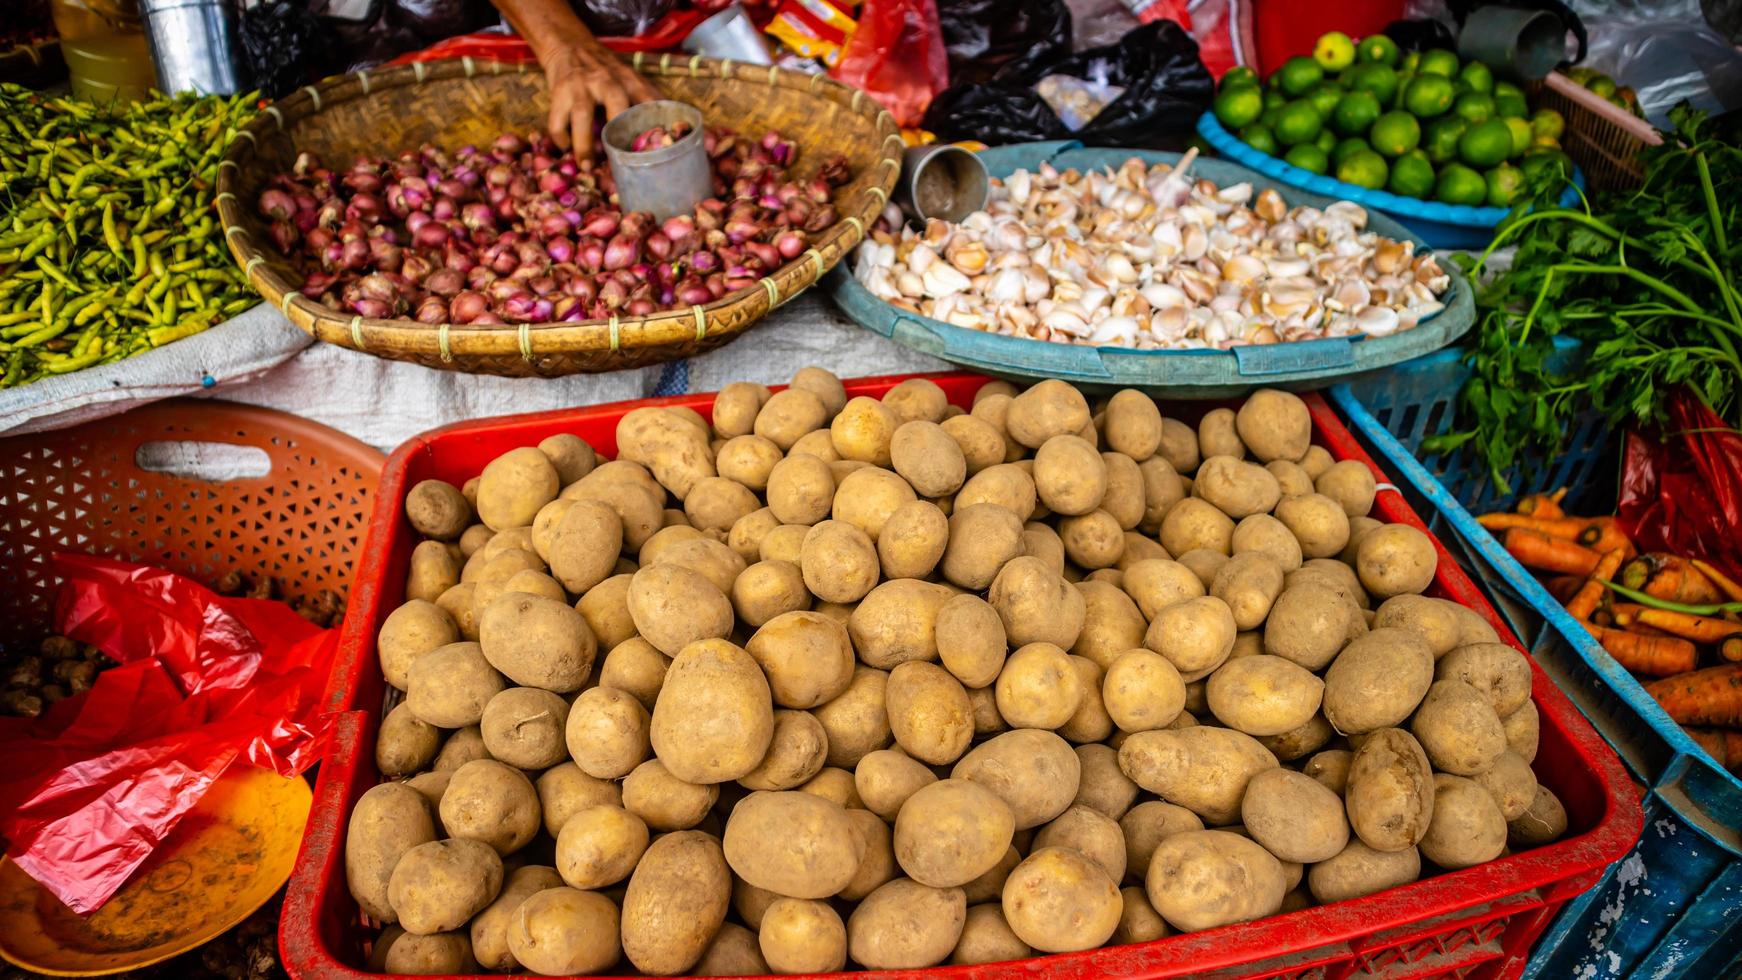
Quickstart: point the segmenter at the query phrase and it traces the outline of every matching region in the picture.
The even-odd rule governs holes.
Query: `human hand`
[[[595,109],[602,106],[608,120],[634,104],[657,99],[659,95],[642,76],[604,47],[589,39],[585,42],[569,44],[541,59],[550,91],[549,134],[561,148],[573,147],[577,159],[587,159],[593,151],[593,124]]]

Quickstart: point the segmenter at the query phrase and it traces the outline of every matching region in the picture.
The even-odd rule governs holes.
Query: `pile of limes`
[[[1549,166],[1570,174],[1571,166],[1558,144],[1565,124],[1559,114],[1545,108],[1531,115],[1521,88],[1494,77],[1490,67],[1479,61],[1462,62],[1452,51],[1438,49],[1404,54],[1388,36],[1373,35],[1356,42],[1339,31],[1320,36],[1311,55],[1290,58],[1262,82],[1250,68],[1238,67],[1225,74],[1211,109],[1219,121],[1248,145],[1309,171],[1363,187],[1452,204],[1510,206],[1532,172]]]
[[[1644,113],[1634,90],[1628,87],[1620,86],[1613,77],[1598,71],[1584,67],[1574,67],[1567,70],[1566,74],[1570,79],[1613,104],[1640,118],[1644,118]]]

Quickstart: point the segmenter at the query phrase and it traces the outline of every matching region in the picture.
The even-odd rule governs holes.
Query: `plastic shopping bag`
[[[867,0],[859,13],[858,25],[831,74],[836,79],[862,89],[888,109],[899,126],[918,126],[933,98],[949,84],[948,59],[935,0]]]
[[[53,569],[64,581],[55,606],[57,631],[79,642],[96,646],[121,665],[101,673],[86,693],[61,700],[36,719],[0,719],[0,739],[7,740],[9,765],[0,779],[0,831],[12,860],[70,908],[83,914],[96,910],[118,890],[226,769],[239,762],[290,776],[315,763],[326,726],[318,708],[337,645],[337,631],[317,628],[280,602],[220,596],[182,576],[156,568],[89,556],[58,554]]]
[[[1684,389],[1672,395],[1668,405],[1669,417],[1661,443],[1631,432],[1626,438],[1618,513],[1625,531],[1640,550],[1665,552],[1708,560],[1733,578],[1742,579],[1742,435]]]

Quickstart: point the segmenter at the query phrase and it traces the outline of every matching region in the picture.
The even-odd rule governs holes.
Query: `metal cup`
[[[1520,80],[1539,80],[1546,76],[1565,55],[1566,28],[1560,18],[1546,11],[1497,6],[1479,8],[1468,16],[1460,33],[1458,45],[1459,54],[1463,59],[1484,61],[1504,76]]]
[[[697,24],[682,42],[683,49],[694,54],[761,65],[773,65],[773,58],[766,40],[739,4],[733,3]]]
[[[602,138],[623,211],[648,211],[661,221],[678,214],[689,214],[712,190],[712,177],[703,137],[704,118],[697,108],[677,101],[663,100],[635,105],[610,120],[603,129]],[[630,150],[636,136],[656,126],[670,127],[679,122],[690,125],[690,132],[669,146],[638,152]]]
[[[235,6],[227,0],[141,0],[140,6],[148,45],[155,65],[158,88],[172,94],[191,90],[210,95],[231,95],[244,90],[240,45],[237,39],[237,14]]]
[[[930,218],[956,222],[985,207],[989,188],[989,174],[978,154],[958,146],[945,144],[907,148],[903,156],[903,169],[893,200],[911,218],[922,222]]]

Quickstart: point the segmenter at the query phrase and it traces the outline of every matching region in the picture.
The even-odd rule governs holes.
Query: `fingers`
[[[571,111],[571,121],[575,159],[580,160],[589,159],[593,152],[593,125],[595,105],[591,94],[583,91],[576,94]]]
[[[551,102],[546,129],[553,140],[559,147],[566,149],[571,145],[569,127],[572,97],[568,86],[553,85],[551,89]]]
[[[621,85],[607,83],[600,86],[600,96],[607,121],[629,108],[630,99],[628,94]]]
[[[632,69],[625,68],[619,75],[624,81],[624,87],[631,103],[638,103],[658,100],[662,97],[656,89],[638,72]]]

